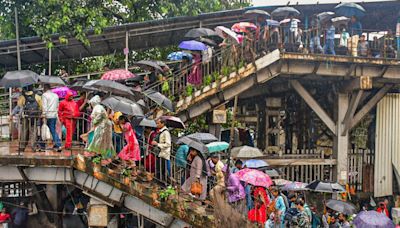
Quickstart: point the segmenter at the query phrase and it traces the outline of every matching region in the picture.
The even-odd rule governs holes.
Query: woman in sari
[[[133,175],[136,176],[136,161],[140,161],[140,150],[138,141],[136,137],[136,135],[131,125],[126,116],[120,116],[119,118],[119,122],[121,126],[126,144],[119,154],[118,155],[122,160],[125,165],[130,165],[133,169]]]
[[[193,183],[198,182],[202,185],[202,193],[197,197],[201,200],[203,200],[206,198],[207,194],[207,177],[206,175],[207,171],[205,165],[205,161],[200,152],[199,152],[193,148],[190,148],[189,157],[189,158],[191,162],[190,171],[190,175],[189,177],[182,186],[182,190],[187,193],[191,193],[191,188],[193,184]]]
[[[236,47],[233,43],[231,38],[224,32],[223,31],[223,35],[224,37],[223,42],[218,45],[221,47],[222,59],[222,66],[225,67],[230,67],[235,66],[236,60],[237,51],[236,53]]]
[[[193,85],[198,86],[202,84],[202,57],[200,52],[195,51],[192,53],[193,59],[193,65],[191,71],[191,72],[188,76],[188,82]]]
[[[107,160],[107,162],[111,162],[111,159],[115,156],[115,152],[112,141],[112,123],[108,118],[107,113],[103,106],[100,104],[101,100],[99,96],[95,95],[89,102],[89,103],[93,108],[92,112],[90,116],[92,120],[93,139],[90,143],[87,149],[89,152],[93,152],[102,156],[103,159]]]

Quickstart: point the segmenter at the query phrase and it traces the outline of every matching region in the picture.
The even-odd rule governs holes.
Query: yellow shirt
[[[24,95],[20,95],[22,96],[19,96],[17,103],[18,106],[22,108],[23,106],[24,108],[26,100]],[[40,110],[42,110],[42,101],[41,96],[40,96],[36,94],[35,96],[35,100],[36,100],[39,106]],[[24,93],[29,96],[33,94],[33,92],[31,91],[27,91],[29,92]]]
[[[122,129],[120,125],[118,123],[117,125],[119,117],[123,114],[120,112],[115,112],[113,116],[113,117],[112,121],[113,119],[114,131],[116,133],[122,133]]]

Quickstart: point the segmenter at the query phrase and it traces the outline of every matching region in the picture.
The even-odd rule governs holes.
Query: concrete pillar
[[[336,136],[334,136],[334,158],[337,159],[337,165],[334,170],[334,174],[335,180],[341,184],[346,184],[348,179],[348,159],[349,137],[349,133],[347,129],[345,134],[340,134],[344,131],[344,126],[343,122],[347,111],[349,106],[349,98],[347,93],[339,93],[336,104],[334,104],[338,106],[335,107],[336,111],[335,115],[336,115],[337,127]]]

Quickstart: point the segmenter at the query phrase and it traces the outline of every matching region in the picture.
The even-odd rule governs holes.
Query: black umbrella
[[[214,41],[210,39],[202,37],[196,38],[196,40],[200,42],[201,42],[210,46],[217,46],[217,43]]]
[[[306,186],[306,190],[307,189],[318,192],[335,193],[345,192],[346,190],[340,184],[336,183],[325,182],[317,180],[310,183],[310,184]]]
[[[335,13],[333,12],[324,12],[317,14],[317,16],[318,20],[322,23],[325,23],[331,20],[335,15]]]
[[[83,87],[83,89],[92,89],[95,91],[107,92],[112,94],[113,95],[123,96],[124,97],[135,98],[135,96],[132,90],[128,87],[120,83],[114,81],[104,80],[94,80],[86,83]]]
[[[166,121],[166,125],[167,127],[183,129],[185,128],[185,125],[180,118],[173,116],[161,116],[160,118]]]
[[[356,209],[354,205],[350,203],[338,200],[335,200],[331,199],[327,201],[326,206],[331,209],[335,211],[340,212],[346,215],[351,215],[355,213],[356,211]]]
[[[185,35],[185,37],[192,38],[196,38],[206,36],[217,36],[216,32],[214,30],[207,28],[196,28],[189,30]]]
[[[271,12],[272,16],[277,17],[286,17],[290,15],[294,15],[295,16],[300,15],[300,12],[296,9],[292,7],[280,7]]]
[[[163,70],[156,62],[148,60],[143,60],[139,61],[132,64],[140,67],[142,67],[144,66],[151,67],[162,72]]]
[[[184,144],[190,147],[195,149],[201,153],[203,154],[207,154],[208,153],[208,149],[205,144],[197,140],[189,138],[190,137],[183,137],[179,139],[180,144]]]
[[[39,76],[39,81],[44,84],[50,84],[63,85],[65,86],[66,84],[65,83],[60,77],[56,76]]]
[[[157,127],[156,122],[154,120],[146,118],[147,117],[141,116],[143,117],[136,117],[132,120],[132,124],[135,126],[139,126],[155,128]]]
[[[160,93],[150,89],[143,92],[143,94],[151,100],[158,104],[159,105],[163,107],[172,112],[174,111],[174,108],[171,99],[170,101],[167,97]]]
[[[124,114],[132,116],[144,116],[143,110],[141,108],[139,104],[135,103],[135,102],[125,98],[116,96],[110,96],[102,101],[101,104],[102,104],[108,107],[114,111],[118,111]]]
[[[209,143],[218,141],[218,138],[212,134],[208,133],[193,133],[195,134],[190,134],[183,137],[187,137],[193,139],[194,139],[203,143],[207,144]],[[179,144],[180,140],[179,141],[178,139],[177,144]]]
[[[244,17],[247,18],[254,19],[252,18],[262,17],[266,19],[270,17],[270,14],[267,12],[263,10],[255,9],[251,10],[248,10],[244,13]]]
[[[79,91],[83,90],[83,86],[87,83],[87,80],[85,79],[80,79],[76,80],[71,86],[68,87],[71,89],[77,91]]]
[[[35,84],[38,82],[39,75],[32,71],[28,70],[21,70],[19,71],[11,71],[7,72],[1,80],[0,82],[0,86],[7,88],[12,88],[25,87],[30,85]]]

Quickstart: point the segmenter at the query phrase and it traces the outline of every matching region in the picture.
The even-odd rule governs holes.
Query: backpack
[[[36,94],[34,93],[31,95],[24,95],[25,99],[25,104],[24,109],[25,115],[32,116],[38,115],[39,111],[39,105],[36,99]]]

